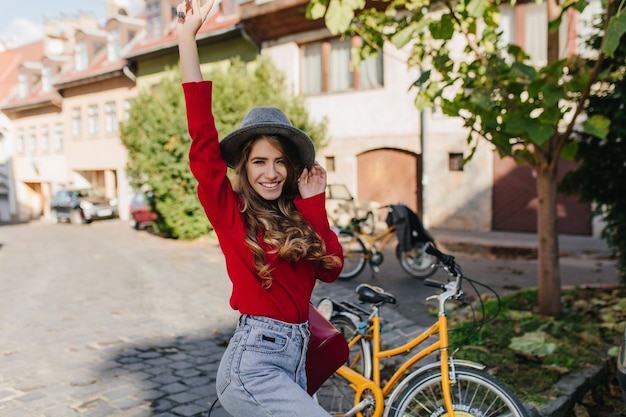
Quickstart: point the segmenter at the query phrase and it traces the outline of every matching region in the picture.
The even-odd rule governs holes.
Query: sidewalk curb
[[[538,236],[533,233],[521,233],[492,231],[488,232],[435,229],[432,233],[438,246],[451,253],[462,253],[490,258],[537,259],[538,251]],[[604,240],[590,236],[560,234],[558,238],[559,248],[559,257],[564,258],[572,258],[590,260],[609,260],[613,259],[611,250]]]
[[[591,389],[600,381],[607,371],[606,366],[593,366],[582,370],[576,373],[566,375],[557,382],[553,388],[558,392],[559,396],[538,408],[533,407],[533,417],[537,416],[544,417],[568,417],[572,415],[575,404],[579,403],[590,389]]]

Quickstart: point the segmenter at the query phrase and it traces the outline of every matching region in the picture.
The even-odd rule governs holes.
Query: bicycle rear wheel
[[[344,280],[352,279],[362,272],[365,267],[367,254],[367,251],[365,246],[358,236],[351,232],[346,230],[342,230],[338,232],[338,239],[343,249],[344,261],[343,268],[338,278]]]
[[[451,387],[452,399],[456,417],[528,417],[528,413],[522,404],[509,389],[496,379],[485,373],[471,368],[457,367],[455,371],[457,380]],[[413,381],[398,400],[394,404],[389,415],[397,417],[423,417],[448,416],[444,404],[441,383],[441,372],[437,369],[424,374]]]
[[[432,266],[437,263],[437,258],[425,252],[426,243],[416,243],[406,252],[400,252],[400,244],[396,248],[396,255],[403,269],[413,277],[415,278],[424,279],[433,275],[438,270]]]

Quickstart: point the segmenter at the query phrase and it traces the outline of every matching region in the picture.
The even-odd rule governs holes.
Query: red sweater
[[[290,323],[302,323],[308,320],[308,305],[317,278],[325,282],[333,282],[338,276],[342,267],[326,270],[305,259],[296,263],[278,259],[259,238],[260,245],[266,252],[266,261],[271,267],[273,279],[270,289],[263,289],[253,261],[253,253],[245,242],[246,231],[243,217],[238,208],[238,197],[226,175],[227,167],[222,159],[212,109],[212,82],[205,81],[196,83],[184,83],[183,88],[185,95],[189,133],[192,139],[189,156],[191,170],[198,182],[198,196],[208,218],[215,230],[225,257],[227,271],[233,286],[230,302],[231,307],[243,314],[264,316]],[[342,250],[336,235],[330,228],[326,213],[324,192],[306,199],[297,197],[294,203],[297,209],[325,242],[328,254],[338,256],[343,260]]]

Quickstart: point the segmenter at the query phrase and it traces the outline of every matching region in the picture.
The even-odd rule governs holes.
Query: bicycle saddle
[[[356,292],[358,295],[359,301],[367,303],[386,303],[395,304],[396,300],[393,295],[385,292],[382,288],[373,286],[366,284],[361,284],[356,288]]]

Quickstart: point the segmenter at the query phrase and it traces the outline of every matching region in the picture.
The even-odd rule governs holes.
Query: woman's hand
[[[311,168],[312,169],[305,168],[300,176],[298,180],[298,186],[299,192],[302,198],[308,198],[324,192],[326,187],[326,172],[320,164],[316,160]]]
[[[185,0],[177,6],[178,22],[176,29],[176,33],[179,44],[179,50],[182,79],[184,83],[202,81],[202,77],[196,41],[196,36],[200,28],[209,15],[214,6],[218,5],[220,0],[206,0],[203,6],[200,6],[199,0]]]
[[[195,37],[200,28],[207,18],[213,6],[217,4],[219,0],[206,0],[204,4],[200,7],[199,0],[183,0],[176,8],[178,16],[178,23],[176,29],[176,33],[179,40],[184,37],[192,37],[195,42]]]

